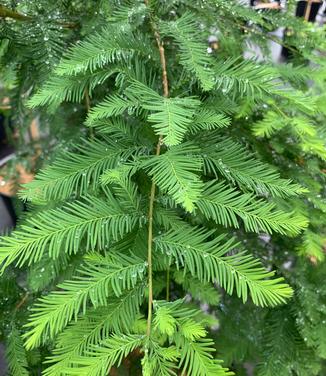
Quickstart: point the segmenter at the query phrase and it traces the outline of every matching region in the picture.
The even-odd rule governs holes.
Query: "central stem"
[[[150,194],[149,208],[148,221],[149,219],[148,232],[148,286],[149,290],[148,305],[147,331],[147,335],[149,338],[151,331],[152,316],[153,296],[153,282],[152,259],[153,235],[153,216],[156,187],[154,182],[152,182]],[[169,89],[166,66],[166,61],[165,56],[164,47],[159,34],[156,30],[153,22],[151,22],[152,29],[154,30],[154,34],[160,54],[160,59],[162,71],[162,81],[163,93],[164,97],[169,97]],[[156,148],[156,156],[160,155],[163,137],[164,136],[160,135]],[[147,1],[144,2],[147,4]]]

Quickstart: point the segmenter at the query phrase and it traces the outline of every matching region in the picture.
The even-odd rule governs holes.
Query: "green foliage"
[[[56,69],[55,73],[61,76],[67,75],[67,76],[88,71],[94,72],[96,69],[105,67],[107,65],[116,61],[127,60],[136,54],[148,56],[148,44],[143,34],[135,34],[130,31],[122,30],[113,25],[102,30],[98,33],[94,33],[77,46],[72,47],[65,55],[60,64]]]
[[[103,249],[109,240],[118,238],[130,231],[143,219],[140,213],[128,213],[122,209],[114,198],[112,194],[105,195],[106,199],[89,196],[84,198],[83,201],[77,201],[73,203],[67,203],[65,207],[40,212],[35,219],[29,218],[26,224],[21,226],[21,228],[15,232],[15,236],[8,237],[3,239],[1,250],[1,260],[4,260],[3,269],[10,263],[15,262],[19,265],[30,264],[41,259],[46,250],[53,259],[57,258],[62,250],[70,254],[77,253],[82,242],[86,242],[86,249],[92,250],[96,247]],[[110,199],[110,204],[106,201]]]
[[[84,194],[88,192],[90,182],[96,189],[96,183],[105,170],[116,167],[121,160],[125,160],[132,156],[144,150],[144,148],[138,147],[133,145],[126,140],[118,139],[115,141],[106,138],[103,140],[94,140],[90,141],[86,140],[80,145],[76,145],[75,152],[66,152],[56,158],[55,163],[40,173],[35,180],[25,186],[21,194],[22,199],[31,199],[39,197],[46,200],[55,199],[63,199],[67,198],[74,193]]]
[[[305,189],[287,179],[281,179],[279,174],[273,167],[261,162],[252,155],[241,145],[236,143],[231,139],[218,139],[211,142],[207,137],[205,150],[206,156],[204,162],[205,172],[217,176],[220,174],[222,175],[233,184],[238,184],[243,189],[249,189],[261,195],[265,195],[269,194],[282,197],[290,196],[302,193],[306,191]]]
[[[75,375],[106,376],[114,364],[119,366],[125,357],[129,354],[136,348],[141,346],[143,341],[143,336],[137,335],[125,335],[122,338],[116,335],[112,335],[101,342],[101,348],[93,347],[90,348],[86,357],[78,356],[73,358],[71,362],[74,366],[74,368],[69,369],[69,374]]]
[[[268,272],[261,266],[259,262],[243,252],[227,255],[227,252],[231,251],[239,245],[232,239],[225,241],[225,236],[221,235],[213,240],[208,240],[212,233],[204,230],[186,227],[176,232],[172,230],[168,233],[155,239],[155,243],[160,251],[174,257],[178,265],[182,266],[192,274],[204,282],[212,282],[216,281],[231,295],[235,289],[238,296],[242,298],[243,302],[247,301],[249,291],[255,304],[263,306],[280,304],[293,294],[288,285],[281,283],[283,279],[265,280],[266,277],[271,277],[274,273]]]
[[[198,202],[198,208],[208,219],[212,219],[217,223],[227,226],[239,227],[237,216],[243,220],[246,231],[265,232],[278,232],[282,234],[290,233],[297,234],[307,225],[306,219],[299,216],[294,216],[288,213],[272,210],[276,207],[271,203],[265,203],[261,200],[254,200],[254,196],[250,194],[240,194],[233,188],[228,188],[221,182],[212,181],[205,186],[201,199]]]
[[[53,336],[64,328],[72,318],[76,316],[81,309],[85,314],[88,300],[95,308],[106,304],[107,297],[112,293],[116,296],[120,296],[123,290],[128,290],[132,288],[136,285],[138,278],[142,279],[146,266],[143,260],[134,258],[117,256],[104,258],[96,255],[94,256],[90,255],[84,266],[80,270],[74,280],[67,281],[59,285],[60,291],[55,291],[51,294],[39,300],[34,309],[27,326],[32,328],[28,333],[26,344],[28,348],[38,346],[42,340]]]
[[[8,337],[6,344],[7,348],[6,349],[6,357],[8,364],[9,369],[12,376],[28,376],[29,374],[28,369],[28,365],[27,361],[26,352],[23,345],[23,341],[18,330],[14,327],[13,327]]]
[[[195,14],[187,13],[176,20],[171,22],[161,23],[160,26],[160,30],[164,35],[171,36],[175,39],[179,49],[179,54],[180,62],[190,75],[194,74],[204,90],[207,91],[213,88],[214,84],[214,73],[211,67],[211,60],[205,49],[205,44],[203,43],[203,39],[198,30],[199,25],[195,21],[196,17]]]
[[[29,212],[13,232],[0,240],[0,257],[3,285],[11,270],[28,269],[28,279],[17,279],[27,293],[10,308],[15,325],[8,342],[7,356],[12,374],[42,373],[47,376],[76,375],[106,376],[110,373],[172,376],[182,374],[192,376],[232,375],[234,371],[243,372],[243,363],[251,363],[258,375],[318,375],[325,355],[325,293],[313,294],[322,280],[325,240],[325,111],[316,107],[324,103],[325,67],[314,70],[315,84],[307,85],[307,68],[295,60],[300,52],[299,36],[308,40],[302,55],[307,59],[318,60],[310,51],[323,46],[322,32],[312,30],[288,14],[258,13],[236,1],[221,0],[197,1],[68,1],[58,0],[53,6],[43,0],[13,5],[15,22],[4,19],[0,34],[9,41],[2,45],[0,63],[5,77],[14,77],[11,87],[19,118],[39,118],[48,146],[41,140],[30,149],[44,158],[46,148],[50,157],[32,182],[24,185],[19,196],[27,201]],[[281,26],[291,26],[297,35],[293,39],[294,61],[282,67],[243,58],[243,47],[250,39],[266,50],[266,31]],[[220,38],[218,50],[208,48],[207,39],[212,33]],[[43,355],[34,363],[27,358],[38,348]],[[19,22],[25,22],[27,38]],[[19,57],[12,59],[23,45]],[[309,263],[318,264],[312,271]]]
[[[156,156],[145,162],[145,167],[148,171],[149,175],[153,177],[153,180],[163,192],[166,191],[177,203],[182,205],[187,211],[192,212],[203,188],[203,184],[196,173],[201,170],[202,160],[198,154],[198,149],[190,143],[185,143],[181,146],[176,146],[170,149],[165,153],[159,156]]]

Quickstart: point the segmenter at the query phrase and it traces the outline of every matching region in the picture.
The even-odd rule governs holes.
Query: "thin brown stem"
[[[84,98],[85,96],[85,104],[87,112],[87,113],[89,112],[91,107],[90,104],[90,98],[88,89],[85,89]]]
[[[8,18],[13,19],[18,21],[22,21],[29,22],[34,20],[34,17],[26,15],[23,14],[1,5],[0,6],[0,18]],[[57,23],[61,26],[66,29],[72,29],[77,27],[78,25],[77,23],[73,22],[57,21]]]
[[[27,16],[20,13],[12,10],[4,6],[0,5],[0,17],[3,18],[11,18],[16,20],[25,21],[31,21],[32,19],[32,17]]]
[[[153,236],[153,222],[154,204],[156,188],[154,181],[152,183],[150,194],[149,205],[148,222],[149,220],[148,229],[148,287],[149,291],[148,304],[147,331],[147,336],[149,337],[151,333],[152,316],[153,296],[153,281],[152,258]],[[163,43],[161,39],[160,35],[156,29],[154,22],[151,19],[151,26],[156,40],[160,55],[160,59],[162,71],[162,84],[164,98],[169,96],[169,88],[166,65],[166,61],[164,47]],[[159,156],[161,151],[161,146],[163,142],[163,136],[160,134],[156,148],[156,156]],[[145,3],[148,7],[148,0],[145,0]]]
[[[18,311],[25,303],[29,295],[29,294],[27,291],[26,293],[23,297],[18,303],[15,308],[15,311]]]

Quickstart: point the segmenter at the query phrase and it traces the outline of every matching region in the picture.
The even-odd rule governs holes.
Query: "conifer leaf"
[[[148,173],[161,190],[171,196],[177,203],[182,205],[187,211],[192,212],[203,188],[203,184],[196,173],[200,171],[202,160],[196,156],[198,149],[190,143],[184,143],[179,146],[172,147],[165,153],[159,156],[154,156],[143,164]]]
[[[207,338],[208,339],[202,339],[196,342],[188,340],[182,341],[181,354],[180,364],[183,368],[183,372],[188,373],[191,375],[212,376],[223,376],[234,375],[234,374],[221,366],[221,361],[214,359],[212,353],[215,353],[214,343],[212,340]]]
[[[198,208],[208,219],[212,219],[217,223],[227,227],[228,226],[239,227],[238,217],[241,218],[247,231],[260,232],[269,232],[267,233],[277,232],[283,234],[297,234],[307,226],[308,222],[303,216],[284,212],[279,210],[275,210],[275,204],[256,199],[252,194],[242,194],[235,189],[228,187],[222,182],[213,181],[206,184],[201,197],[197,203]]]
[[[103,101],[91,109],[87,118],[86,123],[87,126],[93,126],[96,121],[114,116],[122,115],[127,109],[131,115],[141,104],[134,98],[129,98],[117,94],[113,94],[108,97]]]
[[[27,359],[26,352],[23,345],[23,341],[18,330],[14,326],[8,336],[6,343],[6,358],[10,372],[10,375],[15,376],[27,376],[29,375]]]
[[[283,117],[282,117],[277,113],[272,111],[268,111],[265,115],[263,119],[257,122],[253,125],[253,134],[260,137],[270,137],[275,133],[286,127],[289,123],[287,119]]]
[[[160,102],[149,101],[144,108],[153,110],[153,113],[148,117],[148,121],[151,122],[156,133],[164,136],[163,140],[166,145],[171,146],[179,144],[183,138],[188,129],[189,124],[191,123],[195,108],[200,105],[198,100],[189,98],[162,98]]]
[[[196,19],[196,15],[189,12],[184,14],[175,21],[163,22],[160,25],[160,29],[165,35],[172,36],[176,41],[179,48],[180,62],[189,73],[190,75],[194,74],[204,90],[207,91],[213,88],[214,84],[214,73],[211,67],[212,65],[212,60],[207,51],[207,47],[200,36],[198,31],[199,27],[195,21]]]
[[[2,271],[10,264],[14,262],[19,266],[28,263],[29,265],[40,260],[45,252],[49,253],[50,257],[57,258],[62,251],[70,254],[77,253],[85,240],[85,248],[90,250],[95,248],[102,249],[106,246],[109,240],[118,239],[128,232],[129,232],[142,220],[138,213],[124,212],[111,194],[105,199],[91,196],[83,198],[83,201],[76,201],[73,203],[67,203],[64,207],[41,212],[35,218],[29,218],[24,225],[23,225],[10,236],[1,238],[0,259],[2,263]]]
[[[77,319],[80,309],[85,315],[88,301],[96,308],[108,304],[108,297],[111,295],[120,296],[124,290],[129,290],[135,287],[138,280],[142,278],[146,270],[146,265],[143,260],[135,256],[131,257],[119,255],[101,257],[103,256],[93,254],[87,260],[73,280],[58,285],[59,291],[55,291],[45,297],[40,298],[37,303],[33,307],[29,322],[26,326],[30,330],[23,336],[27,339],[25,344],[27,348],[33,348],[43,342],[48,338],[52,338],[64,328],[69,322],[73,318]]]
[[[0,272],[4,272],[0,286],[2,293],[2,334],[7,334],[10,320],[15,324],[7,341],[8,372],[16,376],[41,373],[45,376],[107,376],[115,373],[148,376],[225,376],[233,374],[217,359],[221,358],[241,373],[248,360],[260,376],[316,375],[323,373],[322,359],[326,357],[325,295],[320,286],[324,274],[325,238],[324,234],[326,137],[325,114],[325,71],[322,60],[325,40],[323,32],[285,11],[258,11],[241,0],[170,0],[80,1],[7,1],[0,8],[0,59],[1,87],[11,103],[1,106],[13,116],[16,155],[4,168],[9,179],[0,184],[6,191],[11,185],[11,173],[19,184],[22,168],[37,174],[19,196],[28,201],[26,214],[18,213],[19,223],[10,235],[0,237]],[[274,65],[267,58],[270,41],[284,43],[271,30],[287,27],[285,43],[296,64]],[[28,293],[21,297],[25,285],[16,267],[28,267]],[[284,305],[294,294],[280,273],[287,276],[297,292],[289,305]],[[235,236],[231,239],[220,233],[223,226]],[[207,335],[217,326],[219,331],[212,341]],[[11,133],[5,122],[6,143],[11,140]],[[301,262],[292,262],[294,256],[309,257]],[[303,230],[301,238],[286,239],[286,235],[298,235]],[[251,253],[244,251],[240,243],[250,245]],[[280,274],[270,270],[271,265],[277,265]],[[27,323],[23,335],[16,329]],[[78,142],[81,134],[91,136]],[[39,173],[46,160],[51,163]],[[310,70],[309,61],[318,67]],[[215,354],[216,345],[223,355]]]
[[[163,334],[167,334],[165,335],[171,336],[173,335],[176,329],[176,322],[175,318],[171,315],[168,308],[163,306],[158,308],[155,315],[154,322],[155,328],[161,332]]]
[[[75,357],[72,362],[73,362],[74,366],[67,370],[69,375],[92,376],[107,376],[113,365],[119,366],[124,358],[134,350],[142,345],[144,341],[144,335],[138,335],[128,334],[123,336],[114,334],[102,342],[101,347],[93,347],[87,354],[87,356],[83,356]]]
[[[44,370],[44,376],[59,376],[62,370],[72,365],[71,360],[78,355],[85,355],[89,349],[109,337],[112,330],[116,333],[126,330],[132,325],[139,311],[143,298],[144,287],[136,284],[135,288],[128,291],[118,298],[110,298],[110,302],[106,306],[95,309],[90,309],[85,315],[78,317],[78,321],[71,324],[60,334],[57,341],[57,345],[52,356],[48,358],[47,363],[54,363]]]
[[[124,97],[118,96],[113,96],[109,97],[103,102],[93,108],[90,113],[87,120],[87,125],[91,126],[97,120],[112,116],[116,116],[121,114],[128,109],[129,113],[139,107],[151,112],[148,117],[148,121],[153,124],[154,131],[159,135],[163,135],[165,143],[170,146],[179,144],[182,140],[193,118],[196,109],[200,104],[199,100],[191,97],[185,98],[166,98],[161,96],[149,87],[139,81],[133,80],[124,93]]]
[[[163,235],[155,238],[155,243],[158,250],[168,255],[174,259],[178,267],[183,267],[193,275],[205,282],[216,282],[224,288],[228,294],[232,294],[235,289],[237,296],[242,298],[243,302],[247,301],[249,292],[254,304],[262,306],[273,306],[284,303],[286,299],[292,297],[292,290],[287,284],[283,283],[283,278],[265,279],[273,276],[275,272],[268,272],[262,267],[260,262],[249,255],[243,252],[227,254],[239,246],[239,243],[235,243],[233,239],[229,240],[225,240],[225,236],[219,236],[209,240],[213,233],[202,229],[197,229],[186,225],[182,230],[177,232],[172,230]]]
[[[300,255],[308,257],[315,261],[322,262],[325,258],[324,247],[326,243],[326,237],[320,234],[314,232],[308,229],[303,233],[302,239],[302,243],[298,246],[298,250]]]
[[[150,340],[148,346],[149,350],[145,353],[145,355],[142,360],[142,372],[143,376],[161,375],[162,376],[175,376],[176,363],[180,355],[180,353],[175,346],[163,347],[153,340]]]
[[[76,146],[74,151],[65,152],[58,156],[52,164],[38,173],[33,181],[25,185],[20,194],[20,198],[31,200],[40,197],[48,200],[53,199],[63,199],[67,198],[74,193],[86,194],[91,188],[95,188],[98,184],[99,179],[102,173],[109,168],[113,168],[119,164],[121,160],[125,161],[131,157],[144,152],[144,147],[135,146],[126,141],[116,139],[116,142],[107,138],[103,140],[83,140],[83,142]]]
[[[218,113],[210,109],[203,107],[197,111],[193,121],[189,128],[190,133],[194,133],[203,130],[212,130],[218,128],[223,128],[229,126],[231,120],[223,114]]]
[[[224,138],[215,140],[214,137],[208,136],[204,138],[206,146],[203,153],[205,153],[204,164],[204,169],[206,174],[211,174],[215,175],[220,174],[234,184],[237,184],[244,188],[252,190],[258,194],[263,195],[271,194],[273,196],[278,196],[282,197],[298,195],[308,191],[306,189],[288,179],[281,178],[279,173],[274,167],[262,162],[253,155],[248,152],[242,145],[235,142],[229,138]]]
[[[65,101],[74,102],[82,102],[85,97],[85,90],[87,90],[91,96],[95,87],[104,83],[111,76],[119,70],[115,67],[111,69],[103,71],[99,71],[83,75],[79,74],[78,76],[63,76],[53,75],[28,102],[29,107],[34,108],[38,106],[57,106]]]
[[[210,283],[204,283],[198,279],[190,275],[189,273],[187,274],[180,270],[174,271],[174,280],[183,286],[184,290],[188,292],[192,297],[194,299],[207,304],[217,306],[219,302],[220,298],[218,291],[214,285]],[[170,227],[169,230],[174,227]]]
[[[195,341],[206,336],[207,333],[203,326],[199,323],[195,321],[190,319],[185,319],[182,323],[180,328],[182,336],[191,341]]]
[[[148,117],[148,121],[152,123],[156,134],[164,136],[164,143],[170,146],[179,144],[182,140],[184,135],[187,131],[187,127],[191,122],[196,109],[200,104],[200,100],[191,97],[185,98],[166,98],[159,95],[154,91],[140,82],[134,81],[128,89],[127,96],[135,96],[140,101],[142,109],[143,108],[152,112]]]
[[[126,60],[135,55],[142,55],[147,57],[149,53],[149,44],[144,34],[135,34],[127,30],[123,30],[116,26],[111,25],[108,27],[104,28],[98,33],[94,33],[83,41],[70,49],[65,55],[54,72],[59,75],[74,75],[88,70],[92,72],[109,64],[117,61]]]
[[[137,168],[133,163],[128,165],[124,164],[115,169],[111,169],[104,172],[104,173],[101,177],[101,181],[103,185],[111,185],[113,191],[118,198],[121,206],[126,210],[130,209],[136,211],[140,211],[140,205],[141,197],[137,191],[137,186],[131,181],[130,176],[134,173]]]
[[[238,96],[247,96],[252,100],[261,100],[266,95],[270,95],[270,93],[275,87],[274,75],[268,67],[258,64],[254,61],[248,60],[241,61],[237,58],[230,58],[225,61],[222,60],[215,64],[214,68],[216,85],[216,89],[220,89],[224,94],[229,94],[233,97]]]
[[[112,21],[116,22],[120,22],[123,24],[127,24],[131,27],[134,27],[135,21],[139,19],[143,20],[148,12],[149,10],[147,6],[142,2],[138,0],[137,1],[131,0],[125,0],[122,4],[118,3],[113,12],[111,17]]]

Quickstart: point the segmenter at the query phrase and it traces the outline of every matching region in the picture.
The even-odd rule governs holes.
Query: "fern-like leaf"
[[[247,301],[249,291],[254,304],[262,306],[274,306],[285,302],[287,298],[291,297],[292,291],[288,285],[283,283],[283,278],[269,279],[265,279],[273,276],[275,272],[268,272],[261,266],[260,262],[249,255],[243,252],[227,255],[240,245],[235,243],[233,239],[226,241],[223,235],[210,240],[213,233],[187,226],[177,232],[173,230],[154,239],[157,249],[174,259],[179,267],[184,266],[186,271],[188,271],[202,281],[209,282],[207,281],[217,282],[231,295],[235,289],[238,297],[242,298],[243,302]]]
[[[74,75],[88,70],[92,72],[99,68],[103,68],[105,65],[130,58],[135,55],[142,55],[147,57],[149,53],[149,44],[143,34],[135,34],[127,30],[120,29],[113,26],[102,29],[100,33],[94,33],[85,40],[72,48],[67,52],[55,71],[59,75]]]
[[[196,15],[190,13],[186,13],[176,20],[169,22],[161,23],[160,28],[164,35],[172,36],[176,41],[179,48],[180,62],[190,74],[195,76],[200,83],[203,89],[207,91],[213,88],[214,84],[214,73],[211,67],[212,65],[212,60],[210,56],[207,52],[207,47],[198,33],[199,26],[195,23]]]
[[[23,345],[23,341],[18,330],[14,326],[7,338],[6,345],[6,359],[8,363],[8,367],[10,371],[10,376],[27,376],[29,375],[27,359],[26,352]]]
[[[201,159],[195,155],[198,149],[190,143],[183,143],[183,144],[171,148],[164,154],[153,157],[144,163],[144,166],[153,180],[163,192],[167,192],[175,201],[183,206],[186,210],[190,212],[194,210],[195,204],[198,199],[203,188],[203,184],[196,173],[201,170]]]
[[[251,154],[241,145],[228,138],[215,140],[213,137],[214,141],[212,145],[206,147],[203,151],[205,155],[204,162],[204,169],[206,174],[211,174],[215,175],[220,174],[232,183],[237,184],[245,189],[249,189],[261,195],[271,194],[273,196],[281,196],[279,197],[294,196],[308,191],[299,185],[290,180],[281,178],[279,172],[269,165],[260,161]],[[205,138],[205,142],[209,143],[211,138]]]
[[[183,372],[188,373],[194,376],[223,376],[234,375],[234,374],[221,366],[221,361],[214,359],[212,354],[215,352],[214,343],[211,339],[205,338],[207,339],[202,339],[195,342],[187,340],[182,341],[182,347],[181,355],[180,364],[183,368]]]
[[[135,335],[129,334],[127,335],[113,335],[102,342],[101,347],[94,347],[88,352],[87,356],[81,356],[73,358],[73,366],[66,371],[68,375],[91,376],[107,376],[113,365],[119,366],[124,358],[134,350],[139,347],[141,347],[144,341],[144,335]]]
[[[27,348],[32,348],[38,345],[48,338],[52,338],[66,326],[73,317],[77,318],[80,310],[85,314],[87,307],[89,301],[95,308],[101,306],[108,304],[107,299],[109,295],[121,296],[123,290],[132,289],[136,284],[138,280],[142,278],[146,270],[146,263],[141,258],[122,256],[113,256],[101,257],[95,254],[90,256],[75,278],[58,285],[59,291],[52,292],[50,295],[39,299],[32,310],[32,314],[26,327],[31,328],[25,336]]]
[[[283,234],[297,234],[307,226],[307,219],[299,215],[295,215],[292,213],[287,213],[279,210],[275,210],[275,204],[255,199],[252,194],[242,194],[235,189],[228,187],[222,182],[217,182],[213,181],[206,184],[202,196],[197,203],[199,210],[209,219],[213,219],[216,223],[237,228],[239,227],[238,217],[241,218],[247,231],[260,232],[266,232],[270,233],[274,231]]]
[[[24,199],[32,200],[36,198],[57,199],[63,199],[67,198],[73,193],[85,194],[91,188],[95,188],[98,184],[100,176],[106,169],[113,168],[122,161],[126,161],[130,157],[144,152],[145,148],[134,146],[126,141],[116,139],[116,142],[107,138],[103,140],[85,140],[80,144],[75,147],[75,151],[71,152],[65,152],[57,157],[53,164],[38,173],[33,181],[25,185],[23,190],[19,195]]]
[[[75,356],[85,354],[92,347],[109,337],[110,333],[113,331],[117,333],[127,329],[132,326],[141,305],[143,299],[144,287],[141,285],[135,287],[118,298],[111,298],[109,303],[105,307],[101,307],[95,310],[89,310],[83,317],[78,317],[78,321],[73,323],[60,334],[58,338],[57,345],[51,357],[46,361],[49,363],[54,363],[43,372],[45,376],[60,376],[62,369],[68,368]]]
[[[0,258],[3,270],[10,264],[14,262],[20,266],[26,263],[30,264],[39,261],[44,253],[48,252],[51,258],[57,258],[60,252],[73,253],[77,253],[80,249],[81,245],[85,240],[85,248],[89,250],[97,248],[104,249],[110,239],[118,239],[131,230],[142,220],[138,213],[125,213],[111,194],[105,198],[107,200],[94,197],[87,197],[82,201],[78,201],[66,204],[62,210],[61,208],[40,212],[36,217],[27,219],[27,224],[23,225],[10,236],[1,238]]]

